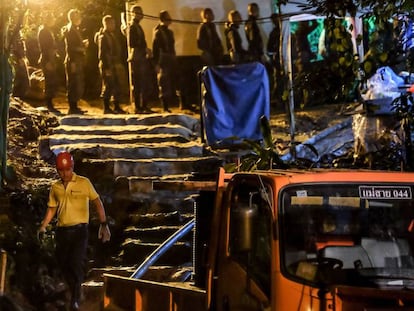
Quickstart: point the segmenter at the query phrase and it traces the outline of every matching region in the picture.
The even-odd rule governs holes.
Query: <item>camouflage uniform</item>
[[[204,64],[208,66],[221,64],[223,60],[223,48],[214,23],[208,22],[204,22],[199,26],[197,34],[197,46],[202,52],[201,58]]]
[[[260,32],[260,30],[257,24],[256,18],[252,16],[249,16],[247,21],[245,24],[245,31],[246,37],[248,44],[248,53],[250,61],[257,61],[262,62],[264,53],[263,50],[263,41]]]
[[[230,23],[229,22],[226,26],[224,34],[225,34],[227,48],[230,55],[231,62],[234,63],[242,63],[246,61],[247,59],[247,52],[243,49],[242,44],[242,40],[238,31],[238,26],[234,24]]]
[[[81,34],[79,30],[76,26],[70,24],[63,29],[63,31],[66,51],[65,64],[67,88],[67,94],[69,105],[69,113],[76,112],[80,111],[77,105],[84,93],[85,84],[84,77],[85,53],[85,48]]]
[[[38,38],[40,53],[40,57],[39,62],[41,66],[44,76],[45,84],[45,98],[48,108],[53,109],[52,99],[56,96],[58,86],[57,63],[57,51],[55,39],[53,34],[50,28],[46,26],[40,28],[38,34]]]
[[[148,110],[147,104],[150,100],[152,87],[150,78],[152,75],[150,62],[147,57],[147,45],[144,32],[138,20],[134,19],[130,26],[128,28],[128,45],[132,51],[131,59],[133,91],[135,106],[135,112],[143,112]]]
[[[26,48],[25,43],[23,39],[19,33],[13,41],[11,45],[11,57],[13,65],[14,71],[13,87],[12,91],[12,95],[16,97],[24,98],[28,92],[30,88],[30,83],[28,67],[28,61],[26,57]]]
[[[102,96],[104,103],[104,113],[110,113],[114,112],[118,113],[124,113],[124,112],[119,105],[121,94],[121,87],[120,82],[123,78],[118,75],[123,71],[117,69],[121,66],[123,66],[122,61],[121,45],[114,33],[106,30],[103,30],[98,36],[97,40],[98,46],[98,51],[99,65],[101,72],[103,84]],[[112,95],[114,99],[114,111],[109,108]]]
[[[182,96],[178,88],[179,81],[176,55],[174,33],[165,25],[160,24],[154,29],[153,50],[153,59],[155,64],[159,66],[159,71],[157,77],[158,81],[159,95],[165,111],[173,104],[177,102],[177,95]]]

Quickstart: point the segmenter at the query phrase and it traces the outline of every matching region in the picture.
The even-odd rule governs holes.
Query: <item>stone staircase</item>
[[[195,190],[178,191],[168,190],[153,190],[153,181],[211,180],[222,162],[219,156],[206,149],[200,138],[200,123],[198,118],[184,114],[152,114],[148,115],[106,115],[102,116],[72,115],[62,117],[58,126],[46,137],[40,139],[40,155],[46,159],[53,153],[65,150],[69,151],[74,155],[76,172],[90,178],[100,194],[108,214],[112,221],[113,240],[119,244],[118,258],[120,266],[137,266],[162,242],[174,232],[193,217],[195,201],[199,193]],[[172,249],[159,259],[158,265],[177,266],[192,262],[192,237],[190,236],[175,244]]]

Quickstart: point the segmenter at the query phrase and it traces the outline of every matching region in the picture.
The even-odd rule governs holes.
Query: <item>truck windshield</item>
[[[413,184],[349,184],[321,183],[317,184],[295,185],[284,188],[281,193],[280,217],[281,233],[281,257],[282,269],[287,277],[302,283],[314,284],[316,286],[342,285],[363,286],[400,286],[414,289],[414,213]]]

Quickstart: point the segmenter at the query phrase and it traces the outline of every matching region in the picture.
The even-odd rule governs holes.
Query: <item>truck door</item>
[[[272,216],[271,206],[272,195],[270,187],[266,187],[254,174],[236,182],[229,188],[229,192],[226,198],[226,208],[224,208],[223,225],[221,229],[220,248],[217,263],[215,306],[216,310],[263,310],[269,306],[271,277],[271,240]]]

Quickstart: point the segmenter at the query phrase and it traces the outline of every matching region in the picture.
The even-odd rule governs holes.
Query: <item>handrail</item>
[[[152,252],[144,261],[133,273],[130,278],[138,279],[142,277],[149,268],[151,266],[169,249],[173,246],[172,245],[194,228],[195,222],[194,218],[188,222],[182,227],[173,234]]]

